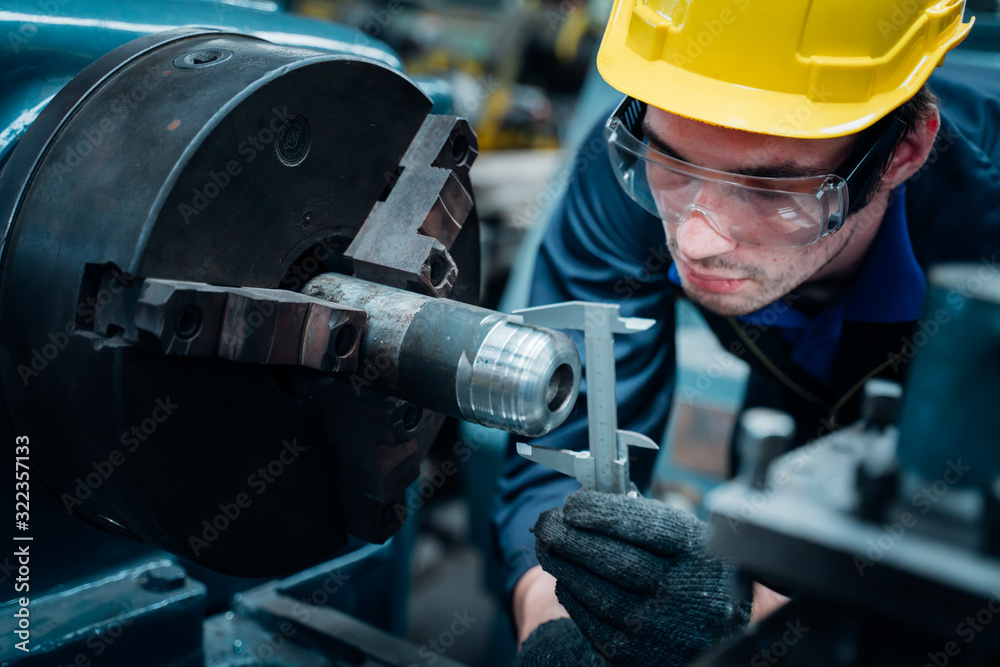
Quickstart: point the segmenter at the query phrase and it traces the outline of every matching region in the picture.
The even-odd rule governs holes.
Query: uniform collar
[[[906,219],[904,183],[890,193],[890,204],[884,215],[882,223],[855,281],[846,291],[844,319],[861,322],[886,323],[916,321],[922,316],[926,292],[926,276],[916,259],[910,239]]]

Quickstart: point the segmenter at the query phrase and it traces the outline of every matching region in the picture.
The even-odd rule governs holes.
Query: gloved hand
[[[726,636],[747,625],[753,604],[734,597],[730,582],[735,568],[729,563],[706,554],[707,525],[692,515],[655,500],[584,490],[571,494],[563,507],[543,513],[535,526],[536,552],[543,569],[557,578],[556,595],[589,642],[616,665],[684,666]]]
[[[571,619],[563,618],[544,623],[534,630],[524,642],[517,656],[515,667],[602,667],[607,664],[596,652]]]

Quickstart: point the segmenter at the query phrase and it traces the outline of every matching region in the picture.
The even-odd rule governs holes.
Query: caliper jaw
[[[576,478],[584,488],[614,493],[636,493],[629,479],[628,446],[634,446],[656,450],[659,446],[643,434],[617,429],[617,405],[615,399],[615,364],[613,344],[613,333],[629,334],[647,330],[654,324],[654,320],[642,318],[622,318],[617,304],[603,304],[575,301],[513,311],[525,324],[560,329],[583,330],[585,344],[589,448],[585,451],[545,448],[517,442],[517,452],[521,456]]]

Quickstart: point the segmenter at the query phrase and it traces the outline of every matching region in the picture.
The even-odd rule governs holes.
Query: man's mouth
[[[692,286],[715,293],[726,294],[734,292],[740,289],[748,280],[740,278],[733,278],[711,274],[695,272],[685,264],[677,262],[683,275]]]

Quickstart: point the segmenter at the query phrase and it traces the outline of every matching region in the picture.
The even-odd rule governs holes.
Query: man
[[[621,304],[623,315],[654,318],[657,326],[617,341],[619,419],[623,427],[659,439],[667,417],[674,379],[674,299],[686,298],[697,306],[725,349],[751,365],[745,407],[770,406],[789,412],[796,420],[799,445],[857,418],[863,382],[875,376],[902,381],[912,355],[911,334],[922,313],[928,265],[946,261],[993,262],[1000,241],[1000,78],[995,71],[964,69],[924,84],[947,53],[968,34],[961,0],[819,0],[791,3],[786,0],[616,0],[597,61],[602,77],[628,97],[583,145],[606,138],[608,154],[577,161],[577,170],[540,249],[532,295],[532,305],[578,299]],[[706,554],[703,523],[651,500],[579,491],[577,482],[510,454],[497,493],[494,518],[523,664],[686,664],[717,641],[780,605],[785,598],[756,583],[750,596],[737,595],[730,585],[731,566]],[[585,400],[581,397],[572,420],[537,444],[572,449],[586,448]],[[651,459],[636,460],[632,477],[641,487],[649,477]]]

